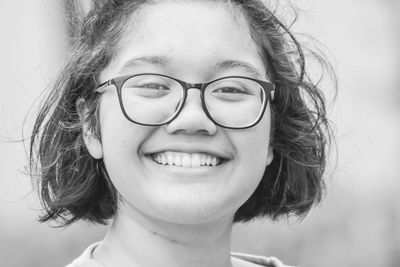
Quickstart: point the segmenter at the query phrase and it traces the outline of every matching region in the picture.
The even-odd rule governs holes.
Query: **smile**
[[[169,151],[165,152],[155,153],[150,155],[153,161],[161,165],[165,165],[172,166],[187,168],[208,167],[215,167],[223,163],[224,159],[216,156],[204,153],[192,153],[176,152]]]

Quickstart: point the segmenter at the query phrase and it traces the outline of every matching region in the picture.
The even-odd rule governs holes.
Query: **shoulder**
[[[262,266],[271,267],[294,267],[285,265],[279,260],[273,257],[268,257],[249,254],[239,253],[235,252],[231,252],[231,256],[233,267],[258,267]],[[70,264],[64,267],[104,267],[92,259],[92,253],[96,247],[101,243],[98,242],[91,245],[77,258]]]
[[[87,261],[82,261],[78,263],[75,262],[75,261],[70,264],[64,267],[102,267],[104,266],[97,264],[99,263],[94,262],[94,261],[89,260]]]
[[[255,255],[240,253],[235,252],[231,252],[232,262],[234,267],[258,267],[262,266],[273,267],[294,267],[292,266],[284,265],[281,261],[274,257],[268,257]]]
[[[100,242],[98,242],[91,245],[77,258],[71,263],[64,267],[104,267],[90,258],[92,258],[91,256],[94,249],[98,246]]]

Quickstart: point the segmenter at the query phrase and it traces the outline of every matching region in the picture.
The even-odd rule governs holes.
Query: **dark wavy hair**
[[[66,0],[65,5],[70,23],[71,51],[66,65],[60,74],[38,114],[31,137],[30,148],[30,173],[36,183],[44,210],[39,220],[43,222],[54,220],[65,226],[77,220],[82,219],[104,224],[116,213],[119,199],[118,193],[109,178],[103,162],[92,158],[84,145],[82,129],[83,122],[88,123],[90,129],[101,142],[98,114],[98,96],[93,91],[98,85],[96,78],[101,71],[105,69],[115,55],[119,43],[125,32],[126,23],[140,8],[158,2],[149,0],[111,0],[94,1],[91,7],[86,11],[79,6],[76,0]],[[269,76],[276,87],[275,100],[271,102],[272,122],[270,145],[273,149],[274,159],[266,169],[261,181],[254,193],[236,212],[233,222],[245,222],[254,218],[265,217],[276,219],[286,215],[294,214],[303,217],[313,205],[320,201],[324,191],[324,173],[332,137],[332,130],[326,115],[325,101],[318,82],[312,82],[306,71],[306,60],[305,51],[312,51],[307,49],[296,39],[287,26],[260,0],[225,0],[240,9],[249,23],[252,36],[266,62]],[[330,63],[317,53],[309,53],[320,65],[334,76]],[[80,118],[77,113],[79,98],[84,98],[89,110],[86,117]]]

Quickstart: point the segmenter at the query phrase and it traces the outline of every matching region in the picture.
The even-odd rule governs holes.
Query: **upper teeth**
[[[181,167],[191,167],[210,166],[214,166],[218,165],[222,160],[218,157],[207,154],[199,153],[193,153],[171,152],[163,152],[161,153],[153,154],[152,157],[154,161],[160,164]]]

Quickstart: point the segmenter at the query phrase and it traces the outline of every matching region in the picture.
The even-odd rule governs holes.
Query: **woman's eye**
[[[159,98],[167,95],[171,93],[171,87],[167,82],[156,80],[143,79],[139,80],[132,79],[127,81],[123,87],[123,98],[132,97],[136,97],[136,96],[148,98]]]
[[[142,83],[144,84],[139,84],[135,85],[135,87],[142,88],[150,89],[161,90],[169,90],[169,87],[165,85],[157,83]]]
[[[231,87],[221,87],[213,90],[213,93],[232,94],[248,94],[247,90],[243,89],[245,88]]]
[[[214,98],[216,100],[226,102],[233,102],[248,101],[252,96],[252,95],[248,89],[242,87],[234,86],[236,87],[230,86],[225,86],[223,87],[219,87],[215,88],[210,92],[209,96]]]

